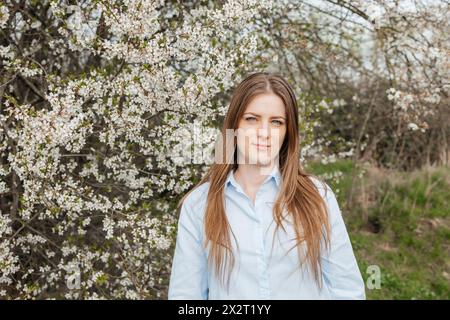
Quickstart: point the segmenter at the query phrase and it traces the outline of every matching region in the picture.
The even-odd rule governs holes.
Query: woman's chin
[[[255,165],[260,166],[262,167],[270,165],[272,163],[272,159],[268,156],[261,156],[263,155],[259,156],[255,159],[251,159],[254,161],[251,163],[257,164]]]

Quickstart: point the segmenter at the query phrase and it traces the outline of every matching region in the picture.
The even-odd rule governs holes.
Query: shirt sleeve
[[[358,266],[340,209],[335,195],[332,190],[328,187],[326,201],[329,209],[330,227],[331,232],[330,237],[330,250],[323,253],[321,259],[323,277],[331,295],[331,299],[365,299],[365,285]]]
[[[169,300],[183,299],[190,300],[208,300],[208,294],[207,260],[205,251],[202,245],[202,220],[194,214],[193,210],[186,199],[182,205],[180,212],[175,250],[172,265],[168,295]]]

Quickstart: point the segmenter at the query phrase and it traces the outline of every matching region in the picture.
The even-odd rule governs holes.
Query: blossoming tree
[[[166,196],[171,192],[177,194],[190,187],[193,164],[177,163],[171,155],[193,139],[178,133],[191,133],[191,121],[204,125],[216,120],[226,110],[212,99],[229,88],[255,55],[257,36],[250,26],[259,10],[267,10],[270,3],[263,1],[230,1],[209,8],[196,2],[145,1],[85,1],[74,7],[63,1],[23,1],[20,5],[11,0],[1,4],[2,44],[0,54],[2,59],[1,124],[0,132],[2,213],[0,217],[0,295],[13,297],[120,298],[148,298],[160,296],[170,265],[170,247],[175,224],[173,207]]]

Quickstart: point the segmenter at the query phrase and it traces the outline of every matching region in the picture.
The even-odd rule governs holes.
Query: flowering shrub
[[[304,149],[309,155],[317,154],[319,159],[323,158],[321,150],[338,154],[345,151],[355,159],[375,161],[379,165],[407,169],[415,168],[427,163],[449,163],[448,137],[450,132],[448,113],[449,97],[449,45],[448,36],[450,9],[447,1],[435,0],[431,1],[351,0],[302,1],[284,0],[282,6],[278,6],[266,17],[268,28],[265,55],[273,58],[275,65],[274,69],[281,69],[295,85],[301,96],[300,103]]]
[[[2,87],[1,146],[2,159],[0,193],[11,208],[0,215],[0,292],[2,296],[26,298],[158,298],[162,292],[170,270],[170,249],[176,218],[169,194],[177,195],[190,187],[195,165],[173,162],[169,152],[186,143],[189,137],[176,135],[185,127],[190,130],[190,119],[204,125],[216,120],[226,109],[214,103],[214,97],[230,88],[239,68],[242,72],[256,54],[256,34],[251,28],[252,18],[261,10],[269,8],[267,1],[229,1],[216,9],[197,5],[191,8],[162,1],[86,1],[78,6],[67,5],[65,1],[27,1],[27,10],[16,10],[8,0],[1,8],[1,23],[8,45],[1,45],[2,79],[7,81],[9,77],[32,89],[33,99],[23,98],[13,85]]]

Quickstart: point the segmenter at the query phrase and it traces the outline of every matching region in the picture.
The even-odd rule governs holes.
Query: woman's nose
[[[262,137],[264,138],[268,137],[270,133],[269,130],[270,129],[269,124],[268,122],[262,121],[260,126],[259,127],[257,131],[258,131],[257,133],[258,137]]]

